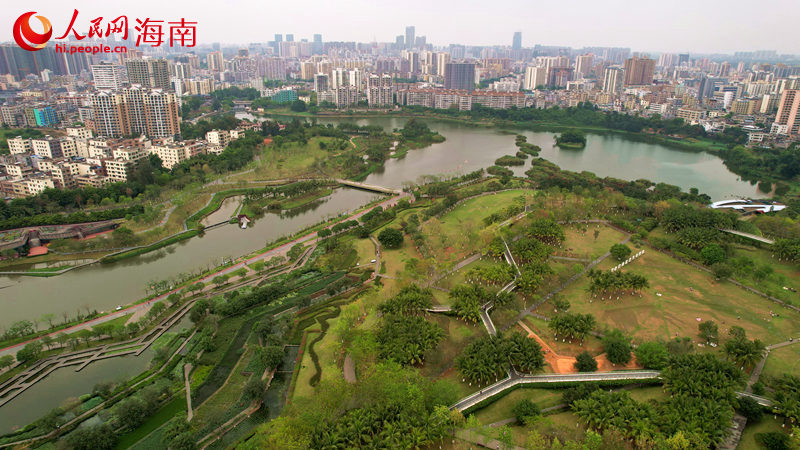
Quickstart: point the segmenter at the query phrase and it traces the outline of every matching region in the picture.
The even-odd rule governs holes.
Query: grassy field
[[[800,376],[800,343],[776,349],[771,351],[768,357],[762,373],[762,380],[766,377],[778,377],[783,374],[791,374],[796,376]]]
[[[410,237],[405,236],[403,243],[399,249],[382,249],[381,262],[385,264],[385,275],[396,278],[402,279],[409,275],[406,271],[406,264],[412,259],[420,260],[421,257],[414,247]]]
[[[620,242],[625,239],[626,235],[619,231],[610,227],[600,224],[576,224],[565,227],[566,239],[564,243],[563,248],[556,252],[557,255],[576,257],[581,258],[594,259],[609,251],[611,246]],[[595,231],[599,232],[597,238],[593,237]]]
[[[465,201],[453,210],[445,214],[440,218],[432,218],[423,224],[421,231],[427,236],[426,243],[439,264],[443,266],[451,265],[463,259],[467,256],[485,247],[493,237],[493,233],[484,231],[485,227],[483,219],[511,205],[515,199],[521,196],[532,197],[533,191],[520,189],[516,189],[484,196]]]
[[[153,415],[148,418],[141,426],[131,431],[120,436],[115,448],[122,449],[128,448],[140,441],[149,435],[155,430],[163,425],[173,417],[181,412],[185,412],[186,408],[186,398],[179,396],[166,405]]]
[[[450,368],[453,364],[456,356],[460,354],[465,346],[487,333],[481,324],[468,324],[463,321],[453,317],[440,314],[432,314],[428,316],[428,320],[439,325],[445,332],[445,337],[438,345],[438,346],[425,354],[424,364],[422,368],[422,372],[425,376],[432,377],[437,377]]]
[[[676,336],[688,336],[697,339],[699,320],[713,320],[719,324],[721,336],[727,336],[727,329],[734,324],[745,328],[749,338],[757,338],[768,344],[783,342],[800,329],[800,315],[791,312],[759,296],[750,293],[727,282],[718,282],[710,275],[653,250],[648,250],[646,254],[629,265],[626,270],[647,276],[651,287],[643,292],[642,297],[629,295],[613,300],[592,299],[587,291],[589,280],[585,277],[566,289],[560,294],[572,304],[571,312],[594,314],[601,327],[619,328],[634,336],[636,341],[672,338]],[[770,317],[770,310],[779,313],[781,317]],[[605,267],[614,263],[604,260]]]
[[[744,256],[752,259],[755,263],[757,267],[765,265],[770,266],[774,271],[773,276],[763,281],[757,282],[751,278],[736,277],[742,282],[779,298],[792,301],[795,305],[800,304],[800,266],[796,264],[790,264],[785,262],[781,262],[777,259],[772,257],[770,252],[765,249],[759,249],[751,247],[737,246],[735,256]],[[799,292],[793,292],[783,289],[784,286],[793,288]]]
[[[499,259],[494,259],[491,257],[485,257],[465,266],[459,270],[441,279],[436,285],[449,290],[460,284],[463,284],[467,282],[465,278],[467,273],[473,268],[484,267],[488,267],[500,264],[506,264],[505,262]]]
[[[320,381],[331,379],[335,377],[341,378],[343,376],[342,371],[338,366],[336,360],[337,351],[341,346],[336,337],[332,331],[339,319],[339,317],[328,319],[330,327],[321,340],[314,345],[314,350],[318,356],[318,361],[322,371]],[[307,344],[300,367],[296,386],[294,392],[294,396],[299,397],[313,397],[314,388],[310,383],[312,378],[317,371],[311,357],[310,346],[311,342],[317,338],[318,334],[309,334],[307,340]],[[319,328],[317,325],[311,328]]]
[[[764,448],[756,442],[755,435],[759,433],[763,433],[779,431],[789,432],[790,428],[780,428],[783,421],[782,417],[774,420],[774,416],[770,414],[765,414],[759,422],[754,424],[748,423],[741,437],[737,450],[760,450]]]
[[[535,403],[542,409],[554,406],[561,403],[562,391],[554,389],[542,389],[520,388],[513,391],[491,404],[475,412],[476,416],[482,424],[489,424],[510,418],[514,416],[512,409],[519,401],[527,399]]]
[[[543,340],[560,356],[576,356],[582,352],[587,351],[594,356],[601,354],[603,351],[602,343],[599,338],[592,336],[586,338],[582,345],[577,342],[572,343],[554,339],[552,333],[544,320],[531,316],[527,316],[522,320],[528,328],[539,336]],[[524,332],[519,326],[513,329]]]
[[[209,423],[215,420],[215,416],[222,414],[233,406],[240,398],[244,387],[250,378],[250,375],[243,375],[242,372],[249,362],[254,353],[252,349],[247,349],[235,366],[225,384],[210,397],[201,405],[195,406],[195,412],[194,417],[191,423],[193,432],[201,429]]]

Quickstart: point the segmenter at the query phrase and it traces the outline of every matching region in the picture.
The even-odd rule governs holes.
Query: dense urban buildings
[[[38,128],[55,130],[48,139],[9,139],[8,146],[13,160],[0,162],[0,178],[26,182],[7,185],[14,196],[29,195],[50,186],[99,185],[106,180],[122,180],[143,154],[157,154],[168,168],[199,153],[220,151],[230,139],[210,133],[204,147],[180,140],[182,106],[188,98],[207,107],[213,103],[209,95],[221,89],[250,89],[275,107],[303,102],[309,107],[343,109],[421,107],[467,111],[479,106],[498,109],[568,107],[588,102],[606,111],[681,119],[715,134],[735,124],[748,132],[748,145],[785,145],[799,135],[800,67],[796,59],[768,51],[706,56],[686,53],[634,54],[630,48],[606,47],[575,48],[538,45],[523,48],[521,31],[515,31],[506,46],[435,45],[410,25],[392,41],[364,44],[349,42],[324,42],[321,34],[296,39],[293,33],[275,34],[273,41],[231,47],[215,44],[185,52],[161,53],[138,49],[116,55],[60,54],[49,47],[37,52],[27,52],[12,44],[0,44],[0,123],[12,128]],[[18,159],[26,153],[47,160],[94,158],[102,153],[108,160],[94,179],[86,170],[65,169],[60,162],[45,172]],[[247,109],[252,103],[252,97],[229,101],[235,109]],[[98,151],[104,139],[116,143],[111,151]],[[54,133],[60,129],[71,130],[66,138]],[[93,138],[92,147],[83,142]]]

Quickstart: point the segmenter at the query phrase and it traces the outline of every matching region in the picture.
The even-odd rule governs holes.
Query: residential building
[[[128,81],[126,68],[121,65],[106,62],[102,62],[99,64],[95,64],[91,66],[92,77],[94,81],[94,85],[96,89],[106,89],[117,90],[122,88]]]
[[[451,63],[453,62],[445,64],[445,89],[462,90],[473,91],[475,86],[475,63]]]
[[[12,138],[7,140],[8,146],[11,154],[15,154],[30,153],[32,149],[31,141],[32,140],[18,136],[16,138]]]
[[[624,85],[628,86],[635,85],[652,85],[655,68],[655,60],[647,58],[642,58],[634,56],[633,58],[626,59],[624,66],[625,72]]]
[[[775,120],[772,126],[772,133],[788,135],[795,135],[800,134],[800,90],[796,89],[788,89],[783,91]]]
[[[174,93],[168,92],[158,89],[146,89],[139,86],[133,86],[118,92],[102,91],[91,96],[95,130],[99,136],[114,137],[143,134],[152,138],[171,137],[180,134],[180,128],[177,99]]]
[[[619,67],[609,67],[604,71],[603,92],[610,94],[619,94],[622,90],[624,79],[624,70]]]
[[[391,75],[385,74],[381,76],[375,75],[371,75],[368,80],[367,97],[368,103],[370,107],[376,107],[391,106],[393,103],[393,88]]]
[[[543,67],[536,67],[530,66],[526,67],[524,76],[523,89],[528,90],[535,90],[540,86],[544,86],[547,81],[547,68]]]
[[[170,75],[167,61],[164,59],[130,59],[126,63],[128,79],[131,84],[137,84],[147,88],[171,90]]]
[[[220,51],[215,51],[208,54],[206,59],[207,63],[208,70],[212,72],[220,72],[224,71],[224,62],[223,53]]]

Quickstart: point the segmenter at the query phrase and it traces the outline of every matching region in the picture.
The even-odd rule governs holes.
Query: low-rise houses
[[[236,140],[244,135],[244,129],[208,131],[205,140],[195,140],[177,141],[172,138],[167,138],[152,140],[143,136],[133,139],[94,137],[91,131],[85,128],[68,128],[66,136],[56,137],[52,136],[30,139],[19,137],[8,139],[10,155],[0,156],[0,194],[6,197],[22,197],[39,194],[46,189],[66,189],[90,186],[99,187],[107,183],[128,181],[129,177],[141,160],[152,155],[158,156],[164,168],[170,170],[181,163],[198,155],[208,153],[217,154],[222,152],[232,140]]]

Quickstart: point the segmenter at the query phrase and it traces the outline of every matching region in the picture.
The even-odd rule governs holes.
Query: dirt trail
[[[539,343],[543,350],[546,363],[551,367],[554,373],[562,374],[569,373],[576,373],[577,371],[574,366],[577,358],[570,356],[566,356],[557,354],[548,343],[543,340],[526,325],[522,321],[518,321],[517,325],[521,327],[524,331],[528,333],[528,337],[534,339]],[[615,366],[608,361],[605,353],[594,357],[598,364],[598,372],[604,372],[627,369],[641,369],[633,355],[631,361],[627,364],[623,366]]]

